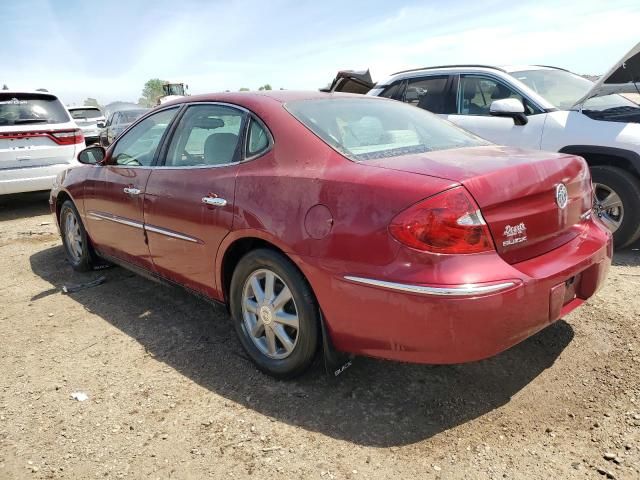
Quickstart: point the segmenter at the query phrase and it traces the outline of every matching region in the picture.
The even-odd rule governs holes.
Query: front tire
[[[640,180],[631,173],[620,168],[608,166],[593,166],[591,170],[594,189],[594,212],[612,232],[616,248],[624,248],[640,238]]]
[[[60,230],[67,259],[75,271],[86,272],[93,269],[94,261],[91,248],[86,231],[83,225],[75,205],[69,199],[63,203],[60,212]]]
[[[247,253],[239,262],[233,274],[230,291],[230,307],[235,328],[242,345],[251,359],[261,371],[277,378],[292,378],[300,375],[308,369],[316,355],[319,343],[319,310],[313,294],[306,280],[297,268],[283,254],[267,249],[259,249]]]

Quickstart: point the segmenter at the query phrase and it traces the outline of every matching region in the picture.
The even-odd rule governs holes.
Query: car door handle
[[[213,206],[222,207],[226,206],[227,204],[227,200],[222,198],[218,197],[207,196],[202,198],[202,203]]]
[[[123,190],[125,194],[137,195],[141,193],[141,190],[134,187],[125,187]]]

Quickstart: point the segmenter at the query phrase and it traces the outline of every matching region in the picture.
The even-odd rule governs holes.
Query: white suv
[[[595,189],[594,211],[613,232],[616,246],[623,247],[640,238],[640,106],[624,97],[619,93],[640,93],[640,43],[595,84],[566,70],[544,66],[522,66],[502,67],[475,65],[463,65],[423,68],[399,72],[374,85],[367,72],[341,71],[327,90],[353,92],[386,97],[406,102],[433,112],[468,130],[497,144],[578,154],[590,164]],[[531,175],[541,175],[545,173],[532,171]]]
[[[0,195],[7,194],[51,189],[57,174],[72,165],[77,165],[76,154],[85,147],[83,134],[57,97],[49,93],[35,92],[0,91]]]
[[[99,140],[101,129],[98,124],[105,124],[105,118],[103,113],[98,107],[90,106],[76,106],[67,108],[75,122],[81,129],[85,138],[85,143],[89,145],[100,142]]]

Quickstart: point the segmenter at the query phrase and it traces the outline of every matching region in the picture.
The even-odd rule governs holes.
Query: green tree
[[[266,84],[262,86],[257,90],[261,91],[268,90],[272,90],[272,88],[270,84]]]
[[[242,87],[238,90],[241,91],[248,91],[251,89],[244,87]]]
[[[3,84],[2,90],[9,90],[9,86],[8,88],[7,84]]]
[[[144,86],[141,97],[138,102],[141,105],[147,107],[152,107],[156,105],[159,98],[163,96],[164,94],[162,86],[167,82],[158,78],[154,78],[147,81]]]
[[[100,108],[100,104],[98,102],[95,98],[89,97],[90,98],[86,98],[83,103],[84,106],[92,106]]]

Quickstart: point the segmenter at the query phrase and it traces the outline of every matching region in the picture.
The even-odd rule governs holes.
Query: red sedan
[[[412,106],[379,98],[322,93],[267,92],[190,96],[157,108],[136,122],[106,151],[100,146],[89,147],[78,156],[83,165],[61,174],[51,195],[51,207],[59,225],[67,256],[74,269],[87,270],[103,259],[184,287],[228,306],[241,343],[260,369],[276,377],[292,377],[305,371],[324,344],[342,352],[420,363],[458,363],[490,357],[525,339],[581,304],[603,284],[612,257],[611,234],[591,213],[591,183],[587,165],[580,157],[496,146]]]

